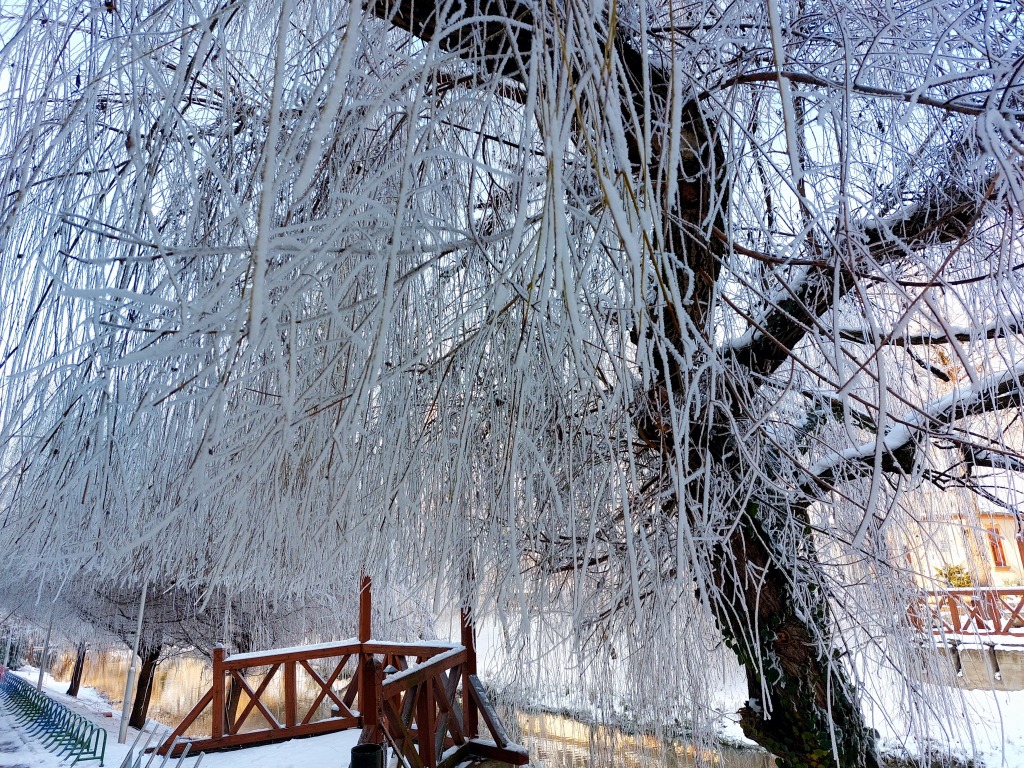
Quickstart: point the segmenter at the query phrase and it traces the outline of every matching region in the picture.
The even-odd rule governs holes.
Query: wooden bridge
[[[401,755],[410,768],[450,768],[475,756],[523,766],[529,761],[527,751],[510,740],[477,675],[473,627],[463,613],[462,644],[402,643],[374,640],[370,636],[371,595],[369,578],[364,578],[360,589],[359,637],[341,642],[226,656],[223,647],[214,648],[212,686],[157,750],[178,756],[190,742],[192,753],[257,745],[295,738],[361,728],[360,743],[386,744]],[[189,738],[184,735],[210,709],[210,737]],[[275,680],[277,691],[283,686],[283,714],[278,700],[275,712],[267,694]],[[298,679],[301,674],[315,695],[300,702]],[[252,684],[254,668],[267,669],[259,683]],[[330,715],[317,717],[327,702]]]

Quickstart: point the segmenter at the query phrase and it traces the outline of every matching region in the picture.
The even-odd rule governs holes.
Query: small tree
[[[972,586],[972,580],[970,574],[965,565],[959,564],[950,564],[935,568],[936,576],[952,588],[966,588]]]

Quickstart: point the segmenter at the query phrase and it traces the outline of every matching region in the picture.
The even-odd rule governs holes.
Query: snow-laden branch
[[[900,335],[897,331],[881,334],[872,333],[869,329],[848,327],[836,329],[835,333],[842,340],[877,346],[887,345],[896,346],[919,346],[947,344],[953,341],[964,343],[982,340],[990,340],[1015,335],[1024,334],[1024,319],[1012,314],[1003,316],[987,324],[970,326],[950,325],[939,331]]]
[[[882,438],[882,471],[910,472],[915,461],[919,438],[928,432],[940,431],[950,424],[964,418],[1011,407],[1019,407],[1024,399],[1024,361],[1011,368],[983,379],[974,384],[960,388],[922,408],[915,416],[894,425]],[[807,494],[816,488],[828,490],[838,475],[869,474],[873,468],[878,445],[877,438],[816,462],[807,470],[809,477],[801,489]]]
[[[961,452],[965,463],[972,467],[1003,470],[1024,473],[1024,459],[1007,451],[985,448],[969,445],[962,448]]]
[[[856,278],[848,264],[837,259],[827,266],[810,266],[794,282],[785,285],[778,301],[771,303],[740,338],[726,345],[727,359],[761,375],[769,375],[786,361],[795,347],[814,326],[818,319],[855,286]],[[889,263],[900,257],[930,246],[952,243],[966,236],[980,217],[988,197],[962,187],[950,187],[944,197],[908,206],[900,212],[860,227],[860,239],[867,249],[869,260],[877,264]]]
[[[530,52],[533,27],[533,9],[531,4],[520,0],[480,0],[472,4],[472,11],[456,16],[453,8],[451,20],[441,15],[448,8],[447,4],[409,0],[375,0],[369,3],[369,12],[422,40],[437,42],[443,50],[455,53],[492,73],[523,79],[528,69],[526,62]]]
[[[869,96],[920,104],[950,112],[973,116],[983,115],[987,107],[982,104],[970,103],[966,94],[958,94],[949,98],[937,98],[922,94],[919,89],[911,91],[897,91],[892,89],[876,87],[858,82],[849,84],[836,80],[832,80],[804,72],[787,69],[780,71],[750,72],[729,79],[712,89],[699,95],[703,98],[707,98],[717,91],[741,84],[774,82],[780,77],[807,86],[844,91],[847,87],[854,93],[865,96]],[[1006,112],[1008,117],[1019,119],[1021,111],[1012,109]]]

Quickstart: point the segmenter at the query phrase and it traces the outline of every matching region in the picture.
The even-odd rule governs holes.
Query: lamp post
[[[41,656],[39,662],[39,673],[37,681],[37,691],[41,691],[46,665],[46,659],[48,655],[52,629],[53,619],[53,611],[51,610],[50,618]]]
[[[132,689],[136,674],[136,661],[138,654],[148,587],[148,582],[144,582],[138,615],[137,630],[135,636],[130,664],[126,679],[121,718],[117,743],[122,744],[126,742],[129,714],[131,707],[131,699]]]

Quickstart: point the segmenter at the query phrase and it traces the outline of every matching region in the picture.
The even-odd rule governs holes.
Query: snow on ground
[[[202,768],[308,768],[312,766],[329,766],[343,768],[349,764],[351,749],[358,742],[359,730],[350,730],[339,733],[228,752],[211,753],[203,757]],[[94,689],[82,685],[78,699],[65,695],[68,683],[56,681],[47,673],[42,684],[47,695],[105,728],[108,734],[107,748],[103,768],[118,768],[139,732],[129,728],[126,744],[117,744],[121,710],[114,708]],[[24,729],[17,727],[5,704],[0,699],[0,768],[59,768],[64,765],[60,758],[47,751],[37,742],[25,736]],[[38,669],[26,666],[15,673],[34,685],[38,678]],[[183,762],[183,768],[192,768],[198,760],[190,757]],[[161,759],[154,760],[152,768],[160,768]],[[82,767],[97,766],[97,762],[88,762]],[[178,763],[176,759],[166,764],[171,768]],[[171,730],[160,726],[164,732]]]
[[[962,690],[942,687],[935,692],[947,699],[941,712],[915,713],[918,723],[925,717],[933,727],[932,736],[940,739],[927,743],[917,737],[913,724],[915,717],[899,702],[879,696],[875,707],[867,713],[880,733],[883,750],[888,755],[918,755],[930,751],[981,760],[984,768],[1024,768],[1024,691]],[[351,747],[357,743],[359,731],[351,731],[228,752],[213,753],[203,757],[202,768],[306,768],[313,765],[343,767],[348,765]],[[130,728],[126,745],[117,744],[120,711],[113,707],[94,689],[82,686],[78,699],[64,695],[67,685],[46,675],[43,683],[47,694],[107,729],[108,743],[104,768],[118,768],[137,734]],[[61,761],[25,735],[15,724],[5,706],[0,703],[0,768],[61,768]],[[724,743],[739,746],[752,744],[742,733],[736,715],[724,714],[720,730]],[[34,685],[38,675],[38,669],[24,667],[16,673]],[[196,761],[189,757],[182,768],[192,768]]]
[[[931,741],[926,741],[919,736],[912,724],[914,716],[895,701],[889,701],[872,712],[873,726],[878,730],[883,753],[892,756],[914,756],[926,753],[949,754],[965,759],[973,759],[986,768],[1024,768],[1024,691],[963,690],[950,687],[935,690],[938,697],[945,699],[941,710],[928,713],[916,712],[918,722],[923,716],[929,720]]]
[[[27,737],[22,729],[18,728],[14,720],[6,708],[0,703],[0,766],[7,768],[48,768],[59,765],[59,761],[50,753],[46,751],[35,741]]]
[[[978,768],[1024,768],[1024,691],[961,690],[954,688],[935,689],[937,697],[946,696],[947,711],[927,714],[933,740],[929,741],[916,737],[910,714],[902,709],[899,702],[889,700],[869,711],[872,726],[879,732],[881,749],[884,755],[892,757],[912,757],[927,753],[950,754],[963,759],[979,761]],[[725,711],[718,730],[721,743],[738,747],[757,747],[756,743],[746,737],[739,724],[739,715]],[[735,709],[741,707],[741,702],[736,702]],[[952,711],[953,721],[948,720]]]

